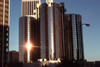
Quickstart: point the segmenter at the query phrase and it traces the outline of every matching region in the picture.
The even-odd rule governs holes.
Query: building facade
[[[37,11],[38,6],[41,4],[41,0],[22,0],[22,16],[27,16],[36,17]]]
[[[27,59],[29,58],[29,61],[30,61],[34,61],[32,62],[37,61],[37,59],[40,59],[40,43],[39,28],[39,22],[33,17],[29,17],[25,16],[27,17],[20,17],[19,20],[19,61],[22,62],[27,62],[28,60]],[[28,42],[30,43],[32,47],[31,46],[30,53],[29,57],[28,56],[28,51],[26,47],[26,46]]]
[[[66,46],[67,44],[66,51],[66,58],[69,60],[84,60],[84,56],[83,47],[83,43],[82,30],[82,19],[81,15],[75,14],[66,14],[65,18],[66,20],[65,19],[66,24],[65,27],[66,25],[65,30],[67,36],[65,37],[66,39],[66,44],[67,42]]]
[[[19,61],[21,62],[36,61],[38,60],[36,59],[40,59],[40,33],[39,29],[40,31],[39,27],[40,29],[39,23],[40,25],[39,20],[39,7],[41,3],[41,0],[22,0],[22,11],[21,9],[22,13],[22,17],[19,18]],[[26,43],[31,43],[32,45],[31,49],[30,54],[27,53],[29,53],[27,49],[24,47],[22,47],[26,45]]]
[[[66,44],[65,46],[66,42],[65,39],[66,41],[65,37],[66,35],[64,31],[65,31],[65,15],[66,9],[64,7],[64,3],[60,3],[60,11],[61,23],[61,49],[62,53],[61,51],[62,55],[61,53],[62,56],[60,57],[64,58],[66,54],[65,50],[66,52],[65,48],[66,50]]]
[[[40,7],[40,35],[41,49],[41,59],[47,58],[45,59],[52,59],[50,60],[61,58],[61,27],[60,12],[60,5],[59,4],[50,2],[49,4],[47,3],[42,4]]]
[[[10,18],[10,0],[0,0],[0,67],[6,67],[8,61],[9,47],[9,28],[10,22],[9,24]]]

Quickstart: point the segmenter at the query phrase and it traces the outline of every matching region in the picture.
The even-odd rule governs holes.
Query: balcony
[[[4,23],[0,21],[0,25],[2,25]]]
[[[5,0],[5,3],[9,4],[9,1],[7,0]]]
[[[0,13],[0,19],[3,19],[3,14],[1,15]]]
[[[9,2],[7,0],[5,3],[5,6],[8,6],[9,4]],[[0,1],[0,6],[4,7],[3,6],[3,1]]]
[[[9,9],[8,8],[10,7],[6,5],[5,8]]]
[[[8,20],[5,20],[5,23],[8,23]]]
[[[7,22],[3,24],[6,26],[8,26],[8,22]]]
[[[3,19],[0,19],[0,22],[3,22]]]
[[[8,15],[5,15],[5,18],[8,18]]]
[[[0,12],[3,12],[3,8],[0,7]]]
[[[3,16],[3,12],[0,12],[0,18]]]
[[[1,1],[0,3],[0,7],[3,7],[3,3]]]
[[[5,47],[8,48],[8,46]]]
[[[5,10],[6,13],[8,13],[8,10]]]

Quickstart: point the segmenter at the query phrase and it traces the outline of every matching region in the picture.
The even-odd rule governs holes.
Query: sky
[[[54,0],[54,2],[61,3],[59,2],[63,2],[65,3],[65,7],[67,10],[66,14],[72,14],[70,13],[80,14],[82,17],[82,23],[85,23],[90,24],[90,27],[86,27],[84,24],[82,28],[83,28],[83,34],[84,50],[84,55],[86,60],[91,61],[100,61],[100,0]],[[10,10],[10,31],[9,46],[10,44],[9,49],[10,51],[13,50],[19,51],[19,19],[21,16],[21,0],[10,0],[11,2],[10,7],[11,5]],[[45,0],[42,0],[42,3],[45,3]]]

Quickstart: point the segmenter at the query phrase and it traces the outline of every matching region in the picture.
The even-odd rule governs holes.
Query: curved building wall
[[[76,33],[77,35],[76,24],[77,23],[76,20],[75,15],[72,15],[72,34],[73,38],[72,36],[73,42],[73,56],[75,57],[73,57],[76,61],[77,59],[77,53],[78,45],[77,41],[77,37]]]
[[[54,57],[54,30],[53,32],[54,29],[53,22],[54,24],[53,19],[53,7],[49,7],[47,8],[48,12],[47,15],[48,13],[48,18],[47,16],[48,20],[48,44],[49,46],[48,45],[49,49],[49,58],[53,59]]]
[[[66,39],[67,43],[67,49],[66,47],[67,51],[67,55],[66,55],[68,60],[84,60],[83,46],[83,42],[82,33],[82,22],[81,15],[75,14],[66,14],[66,28],[65,32],[68,34],[66,34],[67,36],[66,37],[67,41]]]
[[[79,50],[78,48],[79,52],[78,51],[79,54],[79,59],[83,59],[83,44],[82,31],[82,22],[81,24],[82,20],[80,15],[78,15],[76,16],[77,26],[77,30],[78,38],[78,42]]]
[[[40,36],[41,48],[41,58],[46,58],[46,46],[45,42],[46,44],[45,40],[46,36],[45,38],[46,32],[45,34],[46,29],[45,31],[46,27],[45,29],[46,23],[45,17],[46,19],[47,17],[46,18],[45,13],[48,12],[44,9],[46,9],[46,4],[42,4],[44,5],[41,5],[40,10],[41,14],[40,12]]]
[[[24,60],[23,56],[24,58],[24,48],[25,44],[24,46],[25,42],[24,44],[25,39],[25,35],[24,37],[25,33],[24,34],[25,30],[25,22],[24,24],[25,20],[24,21],[25,17],[21,17],[19,20],[19,61],[23,62]]]
[[[19,60],[20,62],[24,62],[33,61],[33,62],[38,60],[39,58],[40,60],[40,40],[39,35],[40,35],[38,31],[39,30],[38,26],[39,28],[39,25],[35,18],[33,17],[20,17],[19,20]],[[28,55],[28,51],[26,47],[27,43],[30,43],[32,47],[31,46],[29,58]]]
[[[60,32],[61,34],[60,20],[60,15],[59,4],[53,3],[51,3],[51,6],[49,6],[45,3],[41,5],[40,8],[40,28],[41,32],[40,30],[41,34],[41,58],[44,59],[42,58],[51,59],[60,58],[61,57],[60,54],[60,49],[61,41],[60,43],[61,39],[60,41],[60,34],[61,36]]]

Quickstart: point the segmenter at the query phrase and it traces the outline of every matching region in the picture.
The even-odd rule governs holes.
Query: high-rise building
[[[40,45],[39,47],[40,43],[40,33],[39,29],[40,31],[39,27],[40,29],[39,22],[39,7],[41,3],[41,0],[22,0],[22,17],[19,18],[19,61],[24,62],[33,61],[37,61],[35,60],[40,59]],[[29,53],[27,49],[25,47],[26,43],[29,43],[27,42],[31,43],[32,47],[30,51],[30,54],[27,53]]]
[[[22,16],[27,16],[36,17],[37,11],[36,11],[38,6],[41,4],[41,0],[22,0]]]
[[[40,34],[41,48],[41,53],[40,51],[41,55],[41,59],[46,59],[44,58],[49,59],[53,59],[51,60],[61,58],[61,22],[60,18],[61,20],[60,15],[60,5],[56,3],[51,2],[49,3],[45,3],[40,6]]]
[[[65,21],[66,23],[65,27],[66,25],[65,31],[67,36],[65,36],[66,38],[66,44],[67,42],[66,46],[67,44],[66,51],[66,58],[69,60],[84,60],[84,56],[83,47],[83,43],[82,30],[82,19],[81,15],[77,14],[66,14],[65,18],[66,20]]]
[[[19,20],[19,60],[20,62],[24,62],[33,61],[33,62],[38,60],[39,58],[40,60],[40,35],[39,37],[40,33],[39,35],[40,31],[39,33],[40,28],[39,30],[39,24],[38,20],[34,19],[36,18],[26,16],[24,17],[20,17]],[[29,53],[31,54],[28,54],[28,51],[26,46],[29,42],[31,46],[30,52]]]
[[[10,21],[9,23],[10,17],[10,0],[0,0],[0,67],[6,67],[8,61],[9,47],[9,29]]]

